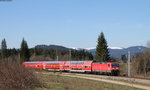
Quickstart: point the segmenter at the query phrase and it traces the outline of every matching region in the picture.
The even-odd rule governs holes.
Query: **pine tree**
[[[109,59],[109,52],[107,44],[107,40],[106,42],[105,37],[102,31],[100,35],[98,38],[98,43],[96,49],[96,57],[95,58],[97,62],[104,62],[109,61],[110,57]]]
[[[25,61],[29,61],[30,55],[27,43],[24,39],[24,37],[21,44],[20,55],[21,63]]]
[[[1,47],[1,55],[2,59],[6,58],[8,56],[7,53],[7,46],[5,38],[2,40]]]

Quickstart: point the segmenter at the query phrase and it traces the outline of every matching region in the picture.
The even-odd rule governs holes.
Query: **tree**
[[[1,55],[2,59],[7,57],[8,56],[7,53],[7,46],[5,38],[2,40],[1,47]]]
[[[106,42],[105,37],[102,31],[100,35],[98,38],[98,43],[96,49],[96,58],[95,56],[96,61],[101,62],[109,61],[110,57],[109,56],[109,52],[107,44],[107,40]]]
[[[30,55],[30,54],[27,43],[24,39],[24,37],[21,44],[20,55],[21,63],[25,61],[29,61]]]
[[[121,56],[121,60],[125,63],[126,63],[128,59],[127,57],[128,56],[124,54],[122,55]]]

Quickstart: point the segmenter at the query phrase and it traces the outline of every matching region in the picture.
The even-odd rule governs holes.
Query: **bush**
[[[145,74],[145,77],[149,71],[150,73],[150,52],[146,52],[144,53],[140,53],[135,56],[134,57],[132,61],[133,65],[132,70],[133,68],[132,72],[133,70],[135,74]]]
[[[10,61],[10,62],[1,60],[0,63],[0,89],[5,90],[11,90],[9,89],[17,90],[30,89],[34,89],[36,87],[41,87],[42,85],[42,84],[39,79],[31,69],[23,67],[24,66],[20,65],[17,63],[13,61]]]

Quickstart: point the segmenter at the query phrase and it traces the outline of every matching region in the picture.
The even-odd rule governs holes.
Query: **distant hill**
[[[121,55],[127,55],[129,50],[131,54],[131,56],[132,56],[136,54],[137,53],[143,53],[146,47],[142,46],[131,46],[133,47],[123,48],[109,48],[110,56],[112,57],[121,58]],[[95,53],[96,49],[89,49],[91,50],[87,50],[90,52],[94,55],[95,55]]]
[[[136,53],[140,53],[144,52],[144,51],[146,47],[142,46],[134,46],[126,48],[114,47],[109,47],[110,56],[113,57],[117,58],[121,58],[121,55],[127,55],[129,50],[131,54],[131,56],[132,56],[136,54]],[[46,50],[55,49],[64,50],[68,50],[72,49],[73,51],[73,49],[78,50],[88,50],[86,51],[93,53],[91,54],[95,55],[96,48],[88,48],[84,49],[78,48],[68,48],[63,46],[55,45],[38,45],[34,47],[36,48],[45,49]]]
[[[56,49],[63,50],[68,50],[70,49],[63,46],[55,45],[38,45],[34,47],[37,48],[38,48],[46,50]]]

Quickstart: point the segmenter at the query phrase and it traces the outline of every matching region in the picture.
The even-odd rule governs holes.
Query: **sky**
[[[97,39],[101,32],[103,32],[107,41],[108,46],[122,47],[126,48],[132,46],[145,46],[150,39],[150,0],[4,0],[0,1],[0,43],[5,37],[7,44],[7,48],[20,48],[20,45],[23,38],[27,41],[29,48],[31,48],[37,45],[44,44],[49,45],[53,44],[54,45],[61,45],[67,47],[73,47],[84,48],[95,47],[97,44]]]

